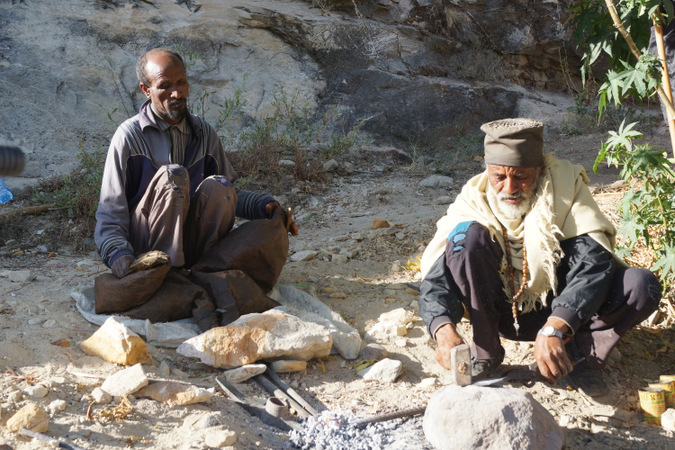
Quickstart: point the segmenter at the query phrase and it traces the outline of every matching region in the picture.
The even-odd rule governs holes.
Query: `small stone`
[[[359,377],[360,376],[365,380],[373,381],[376,380],[381,382],[390,383],[394,382],[398,376],[402,373],[403,367],[401,361],[386,358],[369,367],[358,372]]]
[[[169,377],[171,373],[171,369],[169,365],[166,361],[167,360],[162,360],[158,369],[158,372],[161,377],[167,378]]]
[[[204,440],[207,446],[214,448],[220,448],[232,445],[237,442],[237,436],[236,432],[226,429],[216,429],[212,430],[208,430],[204,436]]]
[[[378,344],[373,343],[369,343],[362,349],[360,355],[362,359],[367,360],[382,360],[388,356],[388,351],[382,346]]]
[[[206,402],[212,397],[212,393],[202,388],[192,385],[183,383],[167,381],[159,381],[147,385],[135,392],[135,396],[151,398],[156,401],[164,403],[171,406],[182,405],[187,405],[197,403]]]
[[[186,379],[184,378],[188,378],[188,374],[177,368],[172,368],[171,370],[171,374],[176,377]]]
[[[57,322],[56,321],[55,319],[49,319],[43,323],[42,326],[44,328],[51,328],[55,326]]]
[[[447,205],[453,202],[454,200],[455,199],[451,196],[447,196],[443,195],[445,196],[440,196],[436,198],[435,203],[441,205]]]
[[[97,387],[92,391],[91,396],[94,402],[98,404],[107,404],[111,402],[112,400],[112,396],[108,393],[102,390],[101,388]]]
[[[294,161],[286,159],[281,159],[278,161],[278,165],[284,167],[295,167],[296,165],[296,163]]]
[[[397,347],[404,348],[407,346],[407,339],[403,338],[396,338],[395,340],[395,344]]]
[[[52,387],[53,387],[64,384],[66,380],[65,381],[65,377],[59,376],[55,376],[50,378],[49,382],[51,386]]]
[[[299,360],[279,360],[271,363],[270,365],[272,370],[276,373],[287,373],[298,372],[306,370],[307,366],[307,362]]]
[[[20,402],[23,398],[21,391],[17,390],[16,390],[7,394],[7,401],[9,402],[16,403]]]
[[[37,325],[41,323],[46,319],[38,317],[36,318],[32,318],[28,320],[28,325],[32,326]]]
[[[661,426],[668,431],[675,432],[675,408],[668,408],[661,416]]]
[[[215,427],[222,425],[219,413],[214,412],[200,417],[195,423],[190,423],[191,418],[186,419],[185,424],[197,430],[201,429],[205,429]]]
[[[446,188],[451,189],[454,183],[454,179],[450,177],[441,175],[431,175],[420,181],[419,185],[423,187],[434,188]]]
[[[429,377],[421,380],[418,384],[419,387],[423,389],[430,388],[435,386],[439,383],[438,382],[437,378],[433,377]]]
[[[64,411],[66,407],[66,403],[64,400],[58,399],[53,401],[49,404],[48,408],[51,414],[53,415],[57,412],[62,411]]]
[[[328,172],[330,172],[338,169],[339,165],[337,161],[333,159],[330,160],[325,162],[322,167],[323,167],[323,171]]]
[[[385,219],[376,219],[378,218],[371,220],[371,226],[370,224],[371,229],[377,229],[390,227],[390,223]]]
[[[233,369],[224,371],[224,375],[227,381],[231,383],[241,383],[255,376],[264,373],[268,367],[264,364],[249,364]]]
[[[123,396],[134,392],[148,384],[148,380],[143,369],[142,365],[139,363],[125,369],[119,371],[106,379],[101,387],[102,390],[114,396]]]
[[[91,430],[84,428],[86,429],[83,429],[76,431],[77,434],[82,437],[87,438],[91,435]]]
[[[32,398],[41,398],[45,397],[48,393],[48,388],[40,384],[37,385],[29,386],[25,388],[23,392],[25,396]]]
[[[22,428],[26,428],[33,431],[41,433],[47,431],[49,423],[49,418],[46,412],[34,404],[30,403],[20,409],[7,421],[6,426],[10,432],[17,433]]]
[[[314,259],[318,253],[318,252],[311,250],[307,250],[303,251],[297,252],[290,256],[290,260],[294,262],[304,261],[308,261]]]
[[[348,262],[349,258],[345,255],[339,254],[333,254],[331,258],[331,261],[334,263],[342,264]]]
[[[360,241],[363,240],[363,235],[360,233],[353,233],[351,236],[352,239],[356,241]]]
[[[8,279],[13,282],[20,283],[31,281],[35,278],[34,274],[29,270],[20,270],[16,271],[11,271],[8,276]]]

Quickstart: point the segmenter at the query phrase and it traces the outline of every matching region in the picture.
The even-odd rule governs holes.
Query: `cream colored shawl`
[[[426,276],[432,265],[444,252],[449,233],[461,222],[476,221],[489,229],[492,238],[504,249],[502,225],[507,229],[510,246],[516,292],[521,281],[523,242],[526,248],[529,272],[527,288],[518,301],[520,311],[527,312],[539,304],[545,305],[548,292],[557,288],[555,270],[563,255],[559,242],[586,233],[611,252],[614,246],[615,228],[602,213],[593,198],[587,186],[588,178],[582,166],[558,159],[549,154],[544,157],[545,168],[531,210],[523,220],[499,220],[500,213],[488,194],[490,188],[486,171],[469,180],[454,203],[450,205],[445,216],[438,221],[436,234],[424,252],[421,262],[422,277]],[[513,294],[508,287],[507,261],[504,257],[501,267],[501,275],[505,291],[510,298]]]

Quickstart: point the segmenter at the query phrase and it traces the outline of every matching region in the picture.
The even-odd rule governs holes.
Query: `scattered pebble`
[[[40,384],[36,384],[38,385],[34,385],[26,387],[23,392],[27,397],[34,398],[41,398],[45,397],[48,393],[48,388]]]
[[[107,404],[111,402],[113,397],[108,393],[104,391],[99,387],[97,387],[92,391],[91,396],[94,402],[98,404]]]
[[[311,250],[307,250],[303,251],[297,252],[290,256],[290,260],[294,262],[304,261],[308,261],[314,259],[318,253],[318,252]]]
[[[208,430],[204,436],[204,440],[207,445],[212,448],[221,448],[225,446],[230,446],[237,442],[237,436],[236,432],[226,429],[215,429],[213,430]]]
[[[57,412],[62,411],[64,411],[66,407],[66,403],[64,400],[58,399],[51,402],[48,407],[49,410],[51,415],[53,415]]]
[[[332,262],[340,264],[348,262],[349,258],[345,255],[339,254],[333,254],[331,260]]]
[[[169,377],[171,373],[171,369],[169,365],[166,361],[167,360],[162,360],[158,369],[158,372],[161,377],[167,378]]]
[[[23,394],[19,390],[15,390],[10,392],[7,394],[7,401],[12,403],[16,403],[20,402],[23,398]]]
[[[370,224],[371,229],[377,229],[390,227],[390,222],[385,219],[376,219],[378,218],[371,220],[371,226]]]

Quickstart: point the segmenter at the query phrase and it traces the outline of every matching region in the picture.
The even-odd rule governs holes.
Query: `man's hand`
[[[275,208],[281,206],[276,202],[272,202],[265,205],[265,211],[268,219],[271,219],[273,215]],[[291,222],[289,226],[289,231],[292,236],[297,236],[298,234],[298,230],[297,226],[291,217]]]
[[[542,376],[551,384],[555,384],[555,381],[568,373],[572,371],[573,367],[565,348],[563,339],[555,336],[546,336],[538,334],[535,341],[534,354],[538,368]],[[567,325],[561,320],[554,318],[550,318],[544,326],[552,326],[564,333],[568,331]]]
[[[464,341],[461,336],[457,333],[455,325],[447,323],[438,328],[435,333],[435,338],[437,342],[437,347],[435,353],[435,357],[438,363],[444,368],[450,370],[452,369],[451,357],[450,350],[456,346],[464,344]]]
[[[111,268],[112,271],[115,276],[120,279],[127,275],[130,271],[129,268],[131,264],[135,258],[131,255],[123,255],[116,259]]]

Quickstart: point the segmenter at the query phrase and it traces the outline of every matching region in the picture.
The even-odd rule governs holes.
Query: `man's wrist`
[[[571,327],[563,320],[557,317],[553,316],[549,316],[549,317],[545,324],[541,328],[542,330],[547,327],[552,327],[560,332],[564,336],[572,335],[571,331]]]
[[[543,327],[538,331],[537,335],[542,335],[548,337],[557,337],[561,339],[563,339],[564,335],[564,333],[560,330],[550,325],[548,325]]]

